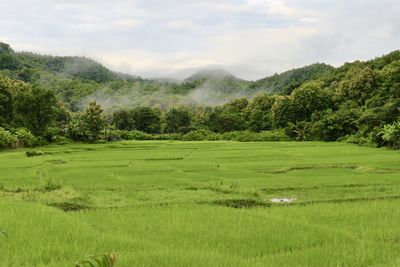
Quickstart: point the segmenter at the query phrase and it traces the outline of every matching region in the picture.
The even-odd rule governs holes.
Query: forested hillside
[[[59,99],[72,111],[84,110],[87,103],[91,101],[96,101],[108,109],[146,105],[159,107],[165,109],[178,104],[185,105],[210,105],[221,104],[238,97],[252,97],[260,93],[269,92],[279,93],[284,92],[289,92],[306,81],[317,78],[334,68],[323,64],[316,64],[279,74],[254,82],[242,80],[223,70],[204,70],[194,74],[183,81],[163,80],[147,80],[137,76],[113,72],[100,64],[90,59],[82,57],[60,57],[34,54],[27,52],[15,52],[8,44],[0,43],[0,74],[10,78],[23,81],[44,89],[52,90]]]
[[[275,139],[320,140],[326,141],[345,140],[350,142],[400,148],[400,51],[395,51],[387,55],[365,62],[347,63],[337,68],[322,64],[316,64],[278,74],[256,81],[245,81],[221,70],[202,71],[181,82],[148,80],[133,76],[113,72],[93,60],[80,57],[63,57],[45,56],[24,52],[15,52],[8,44],[0,43],[0,128],[0,146],[24,146],[56,141],[62,138],[84,141],[131,139],[182,139],[186,140],[223,139],[251,141]]]

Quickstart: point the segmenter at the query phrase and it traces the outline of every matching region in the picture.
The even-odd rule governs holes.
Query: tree
[[[215,110],[209,115],[208,120],[208,125],[209,129],[215,132],[221,132],[219,133],[234,131],[242,130],[244,127],[244,122],[241,117],[237,114],[228,112],[220,108]]]
[[[118,130],[132,130],[135,128],[135,124],[134,115],[132,110],[126,110],[122,109],[114,112],[112,118],[112,122]]]
[[[400,98],[400,60],[398,60],[393,62],[389,65],[385,66],[379,74],[381,82],[381,87],[379,91],[383,97],[380,97],[384,100],[390,97]]]
[[[13,99],[11,91],[0,83],[0,127],[2,127],[6,126],[10,124],[13,118]]]
[[[374,91],[377,87],[376,76],[374,72],[371,68],[367,67],[362,68],[356,67],[352,67],[347,73],[344,79],[340,82],[339,87],[339,94],[341,99],[348,99],[356,101],[359,105],[363,105],[367,99],[371,97]]]
[[[102,114],[103,111],[100,105],[99,105],[95,102],[90,102],[87,108],[85,113],[82,116],[82,121],[87,131],[87,136],[88,140],[98,140],[101,132],[104,128],[105,124],[105,120]]]
[[[39,136],[43,135],[45,131],[54,121],[57,110],[57,101],[55,96],[53,92],[49,90],[43,90],[38,88],[34,88],[30,91],[25,91],[16,96],[15,106],[17,121],[22,124],[21,126],[28,128],[34,135]]]
[[[165,132],[172,133],[184,133],[188,132],[192,122],[192,115],[188,109],[184,107],[180,107],[176,108],[173,108],[168,111],[165,115],[165,121],[166,123]]]
[[[258,132],[272,129],[273,125],[273,118],[271,109],[275,100],[275,97],[270,95],[265,94],[260,96],[255,97],[252,101],[246,108],[246,120],[250,129],[250,130]]]
[[[337,111],[334,111],[330,109],[319,112],[314,113],[312,117],[311,135],[315,140],[330,141],[336,141],[340,137],[355,134],[359,130],[357,126],[357,121],[360,116],[360,110],[347,106],[345,107],[341,108]]]
[[[246,129],[246,121],[245,112],[247,107],[249,103],[246,98],[241,98],[230,101],[221,107],[217,108],[211,113],[209,114],[208,119],[208,125],[211,130],[215,132],[224,132],[237,131]]]
[[[19,81],[8,78],[0,75],[0,126],[5,127],[9,127],[13,122],[15,113],[14,108],[15,100],[16,96],[24,92],[30,92],[31,88],[29,84]]]
[[[20,63],[14,53],[14,52],[9,45],[4,43],[0,42],[0,69],[4,69],[15,70],[20,66]]]
[[[387,146],[397,149],[400,149],[400,121],[399,121],[392,124],[385,124],[382,130],[382,131],[378,134],[382,136],[382,138]]]
[[[159,133],[161,129],[161,111],[157,109],[155,109],[148,107],[138,107],[133,110],[133,118],[135,122],[135,129],[145,132],[154,134],[155,133]]]
[[[333,104],[332,96],[330,92],[326,89],[322,88],[322,84],[317,82],[310,82],[304,84],[298,88],[293,91],[292,95],[294,107],[297,109],[296,114],[296,121],[306,121],[310,120],[312,113],[316,111],[320,111],[324,110],[328,108],[332,108]]]
[[[296,115],[298,108],[296,107],[292,97],[290,96],[280,96],[276,97],[275,101],[272,107],[272,112],[273,116],[274,126],[278,128],[286,127],[287,126],[289,122],[295,122],[296,120]]]

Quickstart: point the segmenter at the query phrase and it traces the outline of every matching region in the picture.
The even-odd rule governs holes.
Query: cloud
[[[83,1],[73,0],[28,0],[12,1],[0,0],[2,33],[0,39],[9,42],[16,50],[26,50],[48,54],[67,55],[81,55],[93,57],[113,69],[147,77],[164,76],[182,77],[192,71],[209,67],[222,67],[243,78],[256,79],[278,72],[316,62],[325,62],[337,65],[350,60],[371,58],[399,48],[400,40],[400,7],[395,0],[340,0],[334,1],[312,0],[191,0],[87,0]]]

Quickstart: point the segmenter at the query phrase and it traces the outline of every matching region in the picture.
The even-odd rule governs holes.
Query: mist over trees
[[[15,53],[9,45],[0,42],[0,146],[6,147],[35,145],[67,138],[78,141],[137,139],[213,140],[220,139],[255,141],[271,139],[279,139],[335,141],[340,139],[355,143],[400,148],[400,50],[370,61],[347,63],[337,69],[321,63],[275,75],[254,82],[241,80],[223,71],[201,72],[181,82],[146,80],[136,77],[112,72],[97,62],[84,58],[43,56],[25,52]],[[202,96],[202,101],[196,101],[198,95]]]

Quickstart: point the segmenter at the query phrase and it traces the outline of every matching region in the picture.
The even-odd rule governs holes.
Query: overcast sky
[[[182,78],[199,69],[206,68],[223,68],[244,79],[256,79],[275,73],[317,62],[325,62],[336,66],[348,61],[373,58],[400,48],[400,0],[17,0],[0,0],[0,41],[10,43],[15,50],[23,50],[56,55],[74,55],[87,56],[95,59],[114,70],[140,75],[144,77],[175,77]]]

